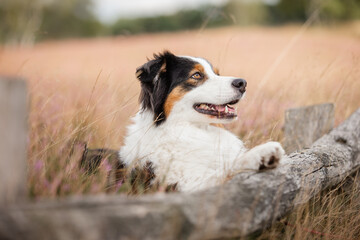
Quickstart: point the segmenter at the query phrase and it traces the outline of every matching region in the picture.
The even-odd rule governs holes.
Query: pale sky
[[[115,21],[120,18],[132,18],[150,16],[171,14],[183,9],[195,9],[202,5],[208,4],[215,5],[220,5],[224,4],[229,0],[92,0],[94,3],[94,11],[100,20],[106,23],[111,23]],[[262,1],[269,4],[273,4],[278,2],[280,0],[241,0],[245,2],[258,1]]]
[[[95,7],[94,11],[101,21],[110,23],[120,18],[133,18],[141,16],[151,16],[165,14],[170,14],[178,11],[182,9],[189,9],[198,7],[202,5],[207,4],[219,5],[224,4],[228,0],[93,0]]]

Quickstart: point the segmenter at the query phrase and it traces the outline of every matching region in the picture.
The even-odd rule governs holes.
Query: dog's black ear
[[[142,88],[139,101],[140,100],[143,109],[151,109],[155,113],[154,109],[157,101],[153,95],[155,88],[159,90],[160,85],[168,81],[159,81],[160,78],[166,78],[167,64],[173,60],[176,56],[171,53],[167,51],[160,54],[154,54],[154,59],[150,60],[146,63],[136,69],[136,77],[140,80],[141,84],[141,88]],[[162,97],[161,95],[157,97]]]
[[[136,69],[136,76],[141,82],[146,84],[153,83],[157,79],[155,79],[159,74],[161,72],[165,72],[166,70],[166,65],[167,59],[169,59],[176,56],[171,53],[167,51],[164,52],[160,54],[154,54],[154,59],[148,61],[148,62],[141,66]]]

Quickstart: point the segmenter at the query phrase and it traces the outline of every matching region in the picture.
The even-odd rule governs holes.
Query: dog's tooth
[[[228,107],[226,104],[225,109],[225,113],[228,113],[229,112]]]

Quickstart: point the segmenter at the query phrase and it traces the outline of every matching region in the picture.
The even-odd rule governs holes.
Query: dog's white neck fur
[[[120,150],[120,159],[129,167],[144,166],[148,162],[152,163],[157,182],[168,184],[176,184],[179,191],[193,191],[203,189],[223,183],[228,177],[242,170],[258,170],[261,166],[274,168],[284,153],[279,143],[271,142],[258,146],[248,151],[241,140],[225,129],[209,125],[217,121],[197,112],[193,108],[194,102],[208,102],[216,104],[223,104],[230,101],[238,94],[231,86],[231,81],[235,78],[227,77],[221,77],[214,74],[210,65],[205,59],[187,57],[203,65],[210,78],[204,84],[189,92],[179,101],[175,103],[168,118],[157,127],[154,123],[154,114],[149,110],[139,111],[133,119],[133,124],[128,127],[127,135],[124,140],[124,145]],[[219,120],[220,123],[226,123],[230,120]]]
[[[157,177],[159,181],[165,181],[166,184],[177,184],[178,189],[182,191],[193,191],[216,185],[223,182],[234,167],[234,162],[245,150],[242,142],[229,132],[221,128],[215,127],[208,124],[197,124],[181,121],[169,121],[169,119],[159,126],[155,127],[153,118],[153,114],[149,111],[140,112],[133,118],[134,124],[130,125],[128,129],[128,134],[124,141],[125,145],[121,148],[120,157],[125,163],[128,166],[138,165],[143,166],[148,162],[152,163]]]

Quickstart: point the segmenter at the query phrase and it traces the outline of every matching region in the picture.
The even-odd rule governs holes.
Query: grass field
[[[108,164],[102,164],[99,175],[87,176],[77,168],[83,146],[82,142],[87,142],[89,147],[118,149],[121,145],[123,136],[130,117],[137,112],[139,87],[134,75],[136,69],[155,53],[168,49],[178,55],[190,55],[204,57],[220,70],[221,75],[237,76],[247,80],[248,84],[246,99],[239,104],[239,120],[227,127],[243,138],[248,147],[271,139],[281,141],[284,110],[288,108],[327,102],[335,102],[336,110],[335,116],[337,125],[360,106],[360,43],[359,24],[333,29],[324,29],[318,28],[302,29],[296,25],[276,28],[227,28],[166,34],[145,35],[126,37],[57,41],[40,43],[31,48],[0,48],[0,74],[18,76],[27,79],[29,91],[29,118],[30,130],[28,155],[29,159],[28,176],[29,194],[34,198],[65,196],[71,194],[92,194],[106,191],[106,175],[109,170]],[[296,225],[290,232],[299,237],[303,226]],[[360,201],[358,186],[352,197]],[[359,205],[353,204],[349,211],[360,210]],[[311,227],[318,226],[306,218]],[[276,233],[270,232],[268,236],[276,238]],[[332,232],[331,228],[320,228]],[[343,228],[351,225],[342,224]]]

